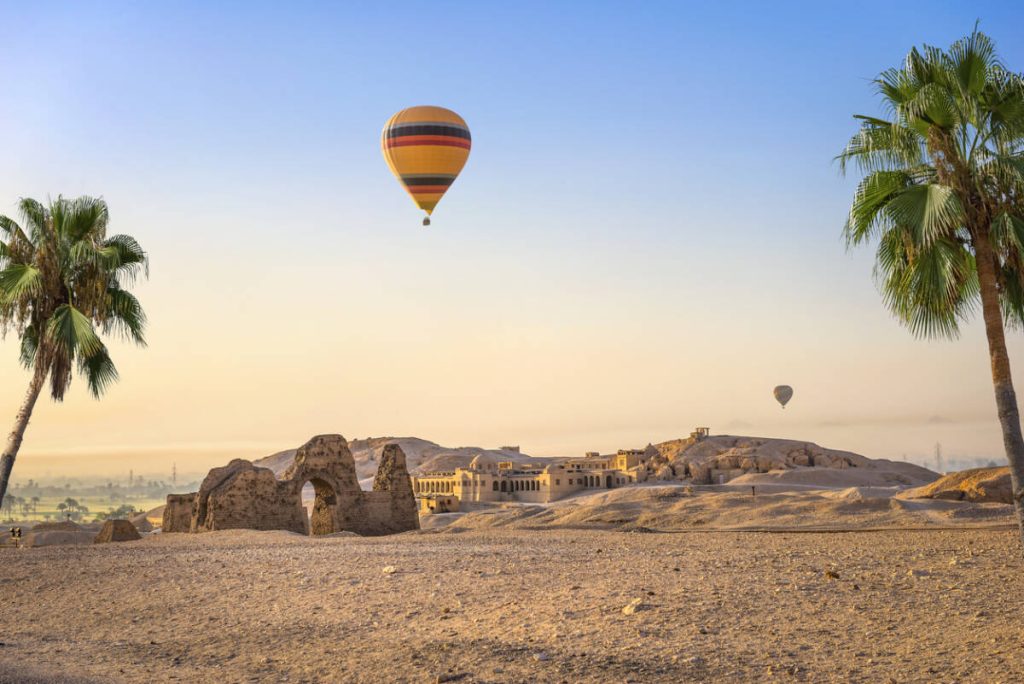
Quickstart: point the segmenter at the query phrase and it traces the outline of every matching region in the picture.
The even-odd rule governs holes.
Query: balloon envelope
[[[401,110],[390,118],[384,127],[381,140],[382,152],[389,167],[409,193],[418,207],[430,215],[466,163],[471,147],[471,136],[465,121],[453,111],[438,106],[417,106]]]
[[[781,385],[775,387],[773,391],[774,397],[781,405],[783,409],[793,396],[793,388],[787,385]]]

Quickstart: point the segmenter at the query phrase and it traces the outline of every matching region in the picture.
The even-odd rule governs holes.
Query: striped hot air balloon
[[[794,392],[792,387],[787,385],[782,385],[774,387],[773,394],[775,398],[782,407],[784,409],[792,397]]]
[[[422,224],[429,225],[432,211],[458,175],[468,159],[471,146],[470,132],[464,120],[453,111],[438,106],[416,106],[399,111],[389,119],[382,132],[382,151],[391,170],[405,187],[419,208],[427,212]]]

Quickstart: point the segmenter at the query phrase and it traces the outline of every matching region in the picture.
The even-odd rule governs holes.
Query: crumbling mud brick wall
[[[196,532],[229,529],[286,530],[306,534],[326,534],[342,531],[351,531],[363,535],[382,535],[417,529],[419,525],[414,496],[404,454],[397,444],[385,446],[372,492],[362,492],[358,482],[354,460],[342,435],[321,435],[311,439],[297,451],[294,461],[278,480],[271,471],[238,458],[226,466],[212,469],[193,498],[189,531]],[[302,502],[302,489],[310,482],[316,492],[312,514],[308,516]],[[170,496],[164,520],[181,514],[176,510],[172,515]]]

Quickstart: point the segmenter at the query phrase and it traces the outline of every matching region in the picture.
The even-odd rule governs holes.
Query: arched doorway
[[[610,489],[613,488],[613,480],[611,475],[607,475],[606,478],[606,488]]]
[[[325,480],[313,477],[303,485],[301,495],[303,511],[308,515],[308,530],[311,535],[330,534],[337,531],[334,527],[335,516],[334,511],[337,504],[337,497],[332,487]],[[311,506],[306,503],[312,498]]]

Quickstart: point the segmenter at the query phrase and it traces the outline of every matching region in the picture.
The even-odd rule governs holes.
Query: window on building
[[[558,478],[555,479],[555,484],[556,486],[560,486],[560,479]],[[571,480],[570,483],[571,485]]]
[[[496,479],[494,482],[493,480],[493,491],[498,491],[499,489],[499,483]]]

